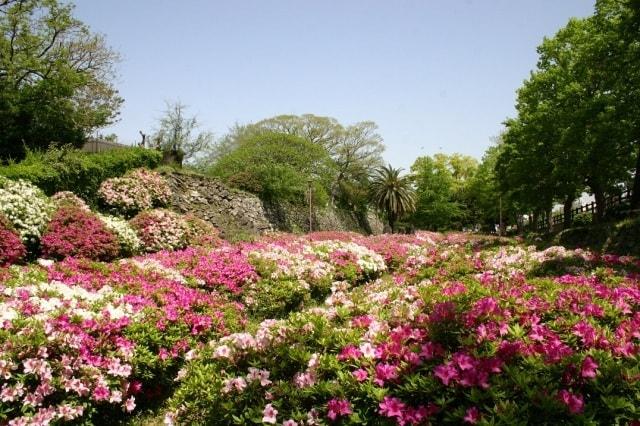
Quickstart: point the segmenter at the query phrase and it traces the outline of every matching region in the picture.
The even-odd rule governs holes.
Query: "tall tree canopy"
[[[207,172],[219,177],[234,187],[258,194],[262,199],[270,201],[288,201],[296,203],[304,202],[308,181],[314,186],[315,203],[321,204],[327,201],[328,180],[332,174],[329,155],[321,147],[297,136],[283,133],[266,132],[254,135],[242,141],[238,147],[220,158]]]
[[[438,230],[457,229],[468,222],[473,222],[467,203],[470,194],[468,190],[470,183],[474,177],[478,166],[477,161],[471,157],[458,154],[447,155],[443,154],[437,154],[432,157],[428,156],[420,157],[412,165],[411,170],[416,190],[416,208],[411,220],[417,226],[424,229]]]
[[[524,210],[549,214],[555,201],[564,204],[565,224],[570,224],[572,203],[585,188],[596,197],[598,219],[604,216],[606,195],[619,191],[620,185],[629,181],[635,168],[636,187],[640,187],[640,129],[638,125],[640,46],[638,0],[597,0],[594,16],[583,19],[573,19],[553,37],[545,39],[538,49],[539,59],[536,69],[518,92],[516,108],[518,116],[506,121],[505,144],[495,165],[501,191],[517,201]]]
[[[72,16],[73,6],[56,0],[1,0],[0,5],[0,120],[3,128],[0,134],[0,160],[23,157],[26,148],[36,149],[45,148],[52,143],[67,143],[80,146],[91,131],[109,124],[115,120],[122,100],[112,83],[114,76],[114,65],[119,59],[117,54],[107,46],[103,36],[92,33],[88,27]]]
[[[345,127],[334,118],[305,114],[300,116],[294,115],[281,115],[259,121],[251,124],[234,126],[227,135],[217,142],[212,153],[205,161],[204,169],[243,145],[245,140],[253,139],[256,135],[267,133],[277,133],[296,136],[303,139],[326,152],[331,160],[333,171],[326,190],[333,202],[352,209],[365,209],[368,201],[369,172],[382,164],[383,140],[375,123],[368,121],[359,122]]]

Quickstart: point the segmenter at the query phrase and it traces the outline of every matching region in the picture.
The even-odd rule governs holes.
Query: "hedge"
[[[31,182],[41,188],[48,196],[60,191],[72,191],[94,205],[97,201],[97,191],[102,181],[108,178],[120,176],[132,169],[141,167],[154,168],[160,163],[162,155],[159,151],[135,147],[110,150],[99,153],[88,153],[69,148],[55,149],[44,152],[29,152],[24,161],[0,167],[0,175],[13,179],[24,179]]]

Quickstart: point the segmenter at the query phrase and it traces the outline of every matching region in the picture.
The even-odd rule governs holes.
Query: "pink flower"
[[[135,402],[135,398],[136,397],[132,396],[128,398],[125,403],[125,409],[127,412],[131,412],[135,409],[136,405]]]
[[[397,367],[390,364],[382,363],[377,365],[376,366],[376,377],[374,382],[380,386],[383,386],[385,381],[396,379],[398,376]]]
[[[474,424],[478,421],[480,417],[480,413],[477,407],[474,406],[466,410],[465,416],[464,416],[463,420],[467,423]]]
[[[385,396],[383,400],[379,405],[379,413],[387,417],[401,417],[404,410],[406,406],[400,399],[393,397]]]
[[[337,357],[339,361],[344,361],[352,359],[358,359],[361,355],[362,357],[362,352],[356,347],[353,345],[349,345],[345,347],[344,347],[341,352]]]
[[[451,380],[456,379],[458,376],[457,370],[449,363],[445,364],[439,365],[434,368],[434,376],[440,379],[442,383],[446,386],[450,385]]]
[[[295,421],[291,419],[290,419],[283,422],[283,426],[298,426],[298,423]]]
[[[582,412],[584,408],[584,401],[582,396],[578,394],[574,394],[569,391],[563,389],[558,392],[558,396],[561,402],[567,406],[569,410],[572,414],[577,414]]]
[[[361,382],[367,379],[368,375],[368,373],[366,370],[362,369],[358,369],[352,372],[352,373],[354,377],[355,377],[357,381]]]
[[[110,396],[110,392],[108,388],[107,387],[102,385],[98,385],[94,390],[93,395],[93,399],[97,401],[106,400],[108,400]]]
[[[581,371],[581,376],[584,378],[595,378],[597,373],[598,365],[593,359],[592,357],[588,356],[583,360]]]
[[[334,420],[340,416],[344,416],[348,415],[352,413],[351,406],[350,402],[345,399],[336,399],[334,398],[328,402],[327,407],[328,411],[327,416],[329,419]]]
[[[278,411],[271,405],[273,404],[267,404],[264,409],[263,411],[263,415],[262,422],[265,423],[276,424],[277,419],[276,418]]]

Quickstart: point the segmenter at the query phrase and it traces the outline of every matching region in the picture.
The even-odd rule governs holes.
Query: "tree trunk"
[[[563,228],[566,229],[570,227],[571,225],[572,219],[571,215],[573,202],[575,198],[575,194],[569,194],[565,199],[563,209]]]
[[[592,190],[594,193],[595,201],[596,203],[595,222],[601,222],[604,218],[605,211],[606,207],[605,202],[605,196],[604,192],[599,185],[595,185],[597,186],[592,186]]]
[[[547,232],[552,232],[553,230],[553,220],[552,207],[549,207],[546,213],[547,225]]]
[[[389,222],[389,225],[391,229],[391,233],[394,234],[395,232],[395,225],[396,219],[395,215],[391,214],[390,213],[388,218]]]
[[[538,227],[539,215],[537,211],[535,211],[531,213],[531,224],[530,222],[531,231],[536,232]]]
[[[632,189],[631,208],[636,209],[640,208],[640,140],[637,144],[638,146],[638,150],[636,160],[636,166],[633,185]]]

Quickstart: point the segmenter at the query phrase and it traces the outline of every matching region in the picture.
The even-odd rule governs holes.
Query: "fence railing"
[[[103,140],[90,140],[86,142],[82,148],[82,151],[92,153],[96,153],[114,149],[125,148],[129,146],[120,143]]]
[[[612,195],[605,197],[605,214],[613,207],[623,204],[631,200],[632,196],[632,191],[629,189],[621,193]],[[571,210],[571,222],[579,215],[584,213],[592,215],[596,213],[596,201],[575,208]],[[552,215],[551,222],[554,229],[562,228],[564,224],[564,212],[558,213]],[[549,228],[549,221],[547,216],[543,215],[538,221],[536,228],[539,230],[545,230]]]

